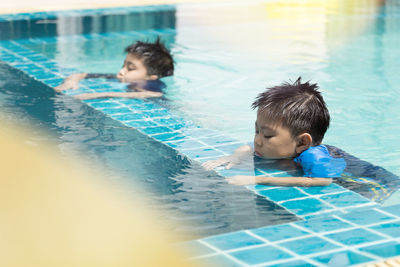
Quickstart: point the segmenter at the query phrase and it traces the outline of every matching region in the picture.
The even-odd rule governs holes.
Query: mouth
[[[256,156],[261,157],[262,157],[262,153],[261,155],[258,151],[255,150],[254,152]]]

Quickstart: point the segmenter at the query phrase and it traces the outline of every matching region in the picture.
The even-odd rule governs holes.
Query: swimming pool
[[[2,29],[12,23],[19,30],[31,24],[31,36],[22,31],[2,37],[1,59],[7,63],[3,68],[4,77],[22,77],[25,85],[17,91],[6,90],[6,106],[11,110],[26,114],[51,128],[59,135],[61,146],[80,146],[83,154],[89,154],[127,179],[141,180],[155,198],[167,203],[168,214],[177,217],[182,213],[189,228],[176,230],[203,236],[296,221],[303,217],[308,220],[274,227],[242,231],[193,241],[193,245],[202,247],[199,259],[221,259],[229,264],[296,263],[329,264],[328,255],[338,255],[339,263],[359,263],[396,255],[398,238],[395,232],[398,222],[395,206],[383,208],[351,191],[335,185],[322,189],[294,189],[255,187],[244,188],[226,185],[221,176],[203,171],[198,162],[231,152],[238,144],[252,139],[254,113],[248,107],[255,95],[266,87],[300,75],[320,84],[332,115],[332,124],[325,139],[326,143],[336,145],[358,157],[384,167],[396,174],[400,174],[397,158],[400,148],[393,135],[399,127],[394,118],[400,113],[395,107],[397,92],[395,71],[399,65],[394,59],[399,52],[396,46],[397,28],[393,27],[398,19],[398,7],[388,2],[380,7],[373,1],[362,2],[366,5],[349,6],[337,0],[337,5],[314,4],[306,7],[287,5],[275,1],[243,3],[147,7],[3,16]],[[112,100],[86,101],[87,105],[66,96],[55,95],[50,89],[15,70],[19,69],[50,86],[58,84],[63,76],[76,71],[101,72],[117,72],[123,60],[123,48],[135,40],[154,39],[160,35],[171,49],[177,63],[176,75],[168,80],[167,102]],[[106,81],[85,81],[79,92],[116,86]],[[308,252],[300,251],[298,244],[304,240],[312,244]],[[47,113],[31,99],[46,101]],[[141,117],[128,119],[126,115],[139,110]],[[15,88],[20,80],[7,81],[6,87]],[[356,241],[341,240],[342,235],[353,236]],[[315,228],[317,219],[324,226],[323,230]],[[371,221],[364,215],[370,213],[378,219]],[[232,175],[220,169],[219,174]],[[37,87],[38,95],[31,91]]]

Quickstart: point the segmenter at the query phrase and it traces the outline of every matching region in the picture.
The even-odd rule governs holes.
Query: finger
[[[230,184],[237,185],[237,183],[236,179],[232,178],[226,178],[226,179],[229,185]]]
[[[217,162],[210,162],[206,167],[207,170],[211,170],[221,165],[221,163]]]
[[[234,162],[230,162],[226,167],[226,169],[230,169],[236,164]]]

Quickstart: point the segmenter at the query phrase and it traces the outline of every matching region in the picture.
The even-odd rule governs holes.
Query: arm
[[[95,99],[102,98],[146,98],[157,97],[161,97],[163,94],[159,92],[143,91],[141,92],[110,92],[94,93],[90,93],[75,95],[74,97],[81,100]]]
[[[73,89],[78,89],[78,87],[79,81],[87,77],[87,73],[77,73],[69,76],[63,81],[63,83],[54,88],[55,91],[60,92],[64,90]]]
[[[215,160],[211,160],[204,163],[202,165],[206,170],[210,170],[222,165],[226,165],[226,169],[230,169],[233,166],[239,164],[242,159],[246,157],[247,157],[253,153],[253,151],[252,147],[248,145],[244,145],[235,150],[235,151],[232,155],[226,156],[220,158]]]
[[[239,175],[237,176],[227,177],[228,183],[238,185],[261,184],[267,185],[282,186],[299,186],[303,187],[318,186],[326,186],[332,183],[332,178],[324,178],[302,177],[277,177],[255,176],[245,176]]]

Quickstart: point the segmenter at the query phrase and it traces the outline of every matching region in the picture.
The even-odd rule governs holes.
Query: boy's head
[[[117,75],[117,78],[124,82],[132,82],[140,80],[155,80],[167,76],[173,75],[174,70],[173,59],[166,47],[158,40],[154,43],[148,43],[139,41],[127,47],[125,50],[128,54],[125,59],[123,67]]]
[[[301,83],[301,78],[298,78],[293,84],[285,83],[279,86],[272,87],[258,96],[252,105],[253,108],[258,108],[257,115],[255,139],[254,140],[255,152],[260,156],[267,158],[290,158],[296,156],[311,146],[318,145],[322,142],[323,137],[329,126],[330,118],[329,112],[316,84],[310,84],[309,82]]]

